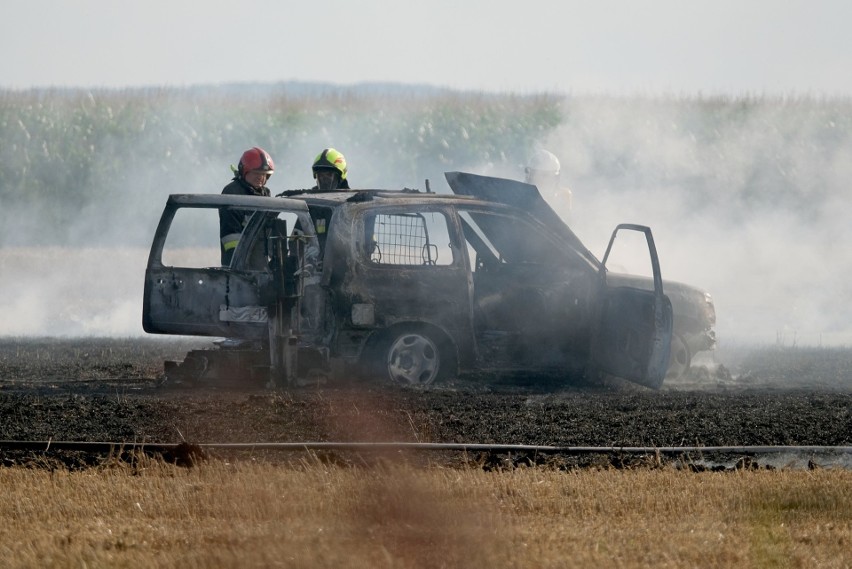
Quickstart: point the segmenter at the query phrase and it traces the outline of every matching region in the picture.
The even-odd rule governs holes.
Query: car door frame
[[[374,319],[372,323],[355,326],[381,331],[394,327],[424,324],[438,329],[451,338],[457,349],[461,364],[466,361],[472,338],[470,307],[470,282],[464,253],[459,247],[456,214],[452,206],[426,203],[389,201],[380,205],[367,204],[359,206],[354,214],[354,236],[351,253],[357,260],[338,289],[344,291],[345,303],[350,309],[355,305],[370,306]],[[449,248],[453,254],[452,263],[432,265],[400,265],[377,263],[370,260],[369,244],[366,240],[366,218],[370,216],[423,214],[439,214],[445,219]]]
[[[613,231],[599,270],[599,292],[598,315],[591,345],[590,364],[594,370],[622,378],[655,389],[662,385],[668,366],[673,324],[672,303],[664,293],[659,260],[652,233],[650,227],[634,224],[619,224]],[[618,233],[623,230],[636,231],[645,234],[653,275],[653,291],[637,287],[608,285],[606,265]]]
[[[273,213],[292,212],[298,217],[304,239],[317,241],[306,204],[302,201],[283,198],[247,196],[174,194],[169,196],[153,239],[145,272],[143,304],[143,328],[147,333],[211,336],[252,339],[268,338],[268,310],[275,296],[273,273],[260,269],[255,270],[240,265],[240,259],[245,260],[262,221],[257,215],[253,216],[235,253],[231,267],[181,267],[164,265],[162,260],[163,252],[172,223],[178,210],[185,208],[217,209],[227,207]]]
[[[477,255],[484,253],[494,264],[491,271],[479,276],[480,269],[471,257],[469,249],[463,246],[470,276],[470,294],[473,317],[472,329],[478,356],[486,369],[496,367],[511,371],[575,367],[575,359],[585,360],[588,335],[579,343],[576,331],[590,328],[590,319],[582,314],[588,300],[587,294],[594,286],[597,265],[593,265],[569,247],[561,249],[558,237],[550,235],[547,227],[523,211],[501,204],[456,204],[461,243],[467,240]],[[528,264],[518,257],[504,265],[498,257],[502,248],[495,245],[477,220],[468,220],[465,214],[513,220],[529,229],[524,234],[538,237],[536,242],[547,240],[555,252],[547,263],[539,261]],[[555,305],[553,301],[572,296],[571,306]],[[577,283],[583,280],[589,284],[585,288]],[[576,259],[569,263],[569,257]]]

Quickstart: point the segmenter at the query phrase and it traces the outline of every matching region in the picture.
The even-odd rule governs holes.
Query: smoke
[[[149,246],[168,195],[182,193],[219,193],[230,180],[244,150],[259,145],[271,152],[277,169],[268,183],[273,195],[289,189],[313,187],[311,163],[324,148],[334,146],[346,154],[349,164],[349,179],[354,187],[422,187],[427,174],[442,178],[441,158],[414,158],[402,152],[398,136],[423,127],[420,120],[397,108],[374,120],[363,121],[363,110],[353,111],[354,119],[347,120],[346,98],[332,98],[330,107],[338,106],[338,112],[314,110],[299,124],[280,129],[258,124],[254,130],[222,120],[202,130],[202,126],[222,115],[232,117],[231,109],[222,110],[215,97],[203,112],[187,104],[187,97],[173,97],[154,91],[81,96],[74,94],[67,114],[89,115],[94,125],[116,123],[97,139],[81,131],[86,141],[47,129],[44,141],[35,145],[43,155],[31,162],[41,164],[39,172],[68,207],[28,191],[27,168],[22,169],[15,201],[4,199],[0,221],[0,315],[0,336],[144,336],[141,323],[144,274]],[[78,152],[92,157],[90,167],[74,178],[43,172],[53,165],[58,173],[63,159]],[[31,134],[21,122],[21,140],[2,146],[0,154],[7,164],[18,164],[37,134]],[[245,107],[274,107],[267,89],[240,93]],[[37,124],[62,121],[49,103],[33,120]],[[134,113],[139,102],[158,106],[155,112],[139,112],[139,117],[123,118],[117,115]],[[87,196],[94,193],[95,199],[68,200],[69,195]],[[14,180],[2,170],[0,177],[7,186]],[[81,148],[55,148],[63,141]]]
[[[852,198],[847,186],[852,174],[852,135],[848,128],[848,103],[771,100],[624,100],[591,99],[566,101],[564,123],[541,143],[561,157],[563,178],[573,190],[573,210],[560,212],[592,251],[601,256],[614,226],[621,221],[652,226],[665,279],[688,283],[709,291],[715,299],[720,347],[733,343],[801,345],[847,345],[852,343],[852,288],[847,277],[852,269],[852,227],[847,220]]]
[[[78,183],[110,191],[58,220],[33,210],[30,203],[4,204],[7,237],[12,231],[27,232],[36,244],[43,233],[56,248],[8,246],[0,250],[0,335],[141,335],[142,287],[147,248],[169,193],[220,193],[244,149],[260,144],[272,154],[277,170],[269,183],[272,193],[313,186],[310,164],[322,149],[331,145],[346,154],[352,187],[424,188],[427,177],[435,191],[447,191],[442,172],[457,169],[521,179],[525,155],[535,141],[561,159],[563,181],[574,192],[572,209],[553,197],[553,204],[587,246],[600,257],[616,223],[629,222],[652,226],[665,280],[681,281],[707,290],[715,297],[719,343],[842,345],[852,343],[852,226],[848,222],[852,196],[846,185],[852,177],[852,115],[847,101],[740,99],[623,99],[603,97],[566,98],[559,110],[562,116],[556,129],[545,124],[537,141],[512,124],[511,100],[501,102],[505,116],[476,119],[481,96],[451,98],[455,114],[442,112],[426,99],[369,113],[313,111],[300,121],[274,128],[264,124],[255,137],[226,123],[202,128],[203,122],[181,118],[192,109],[175,108],[171,117],[183,126],[167,130],[141,125],[135,138],[102,139],[97,144],[121,156],[122,171],[93,170]],[[414,151],[409,140],[420,141]]]
[[[0,249],[0,290],[4,291],[0,304],[0,335],[29,336],[135,336],[143,334],[141,327],[141,304],[146,253],[145,249],[128,247],[80,248],[48,247],[17,247]]]

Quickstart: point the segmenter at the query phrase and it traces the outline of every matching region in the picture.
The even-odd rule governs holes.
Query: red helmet
[[[274,171],[274,163],[270,155],[266,151],[259,147],[253,147],[243,153],[238,166],[238,173],[241,177],[250,171],[261,171],[271,176]]]

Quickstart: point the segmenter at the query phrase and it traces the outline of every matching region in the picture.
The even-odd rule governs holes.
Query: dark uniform
[[[343,180],[338,183],[336,190],[346,190],[351,189],[349,185],[348,180]],[[318,185],[316,185],[311,188],[313,190],[319,190]]]
[[[223,189],[222,194],[239,195],[251,195],[268,197],[272,194],[265,184],[274,171],[274,164],[270,155],[260,147],[252,147],[244,152],[236,169],[232,168],[236,175],[228,185]],[[249,212],[222,208],[219,210],[220,224],[220,241],[221,261],[223,266],[229,266],[241,235],[250,216]]]
[[[223,266],[229,266],[230,262],[243,230],[250,216],[250,212],[223,208],[219,210],[220,228],[220,241],[221,261]],[[252,195],[270,197],[270,189],[265,186],[255,189],[238,176],[235,176],[231,182],[223,189],[222,194],[241,195]]]

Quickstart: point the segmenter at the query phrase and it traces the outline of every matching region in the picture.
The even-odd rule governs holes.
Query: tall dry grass
[[[852,560],[852,471],[760,471],[698,474],[669,470],[563,472],[535,469],[495,472],[446,469],[416,469],[395,463],[371,469],[337,467],[309,461],[298,467],[278,467],[262,463],[213,461],[189,470],[153,462],[76,472],[8,468],[0,470],[0,557],[6,566],[23,567],[590,567],[849,567]]]

